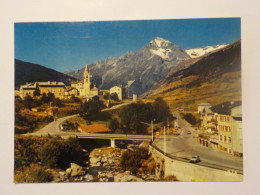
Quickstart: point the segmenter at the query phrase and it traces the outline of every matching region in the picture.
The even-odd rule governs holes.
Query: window
[[[222,141],[222,135],[220,135],[220,141]]]
[[[228,137],[224,136],[224,142],[227,142],[227,138]]]
[[[229,127],[229,132],[231,132],[231,127]]]
[[[232,150],[230,149],[229,148],[229,153],[232,154]]]
[[[229,122],[229,117],[227,117],[227,121]]]
[[[229,143],[231,143],[231,137],[229,137]]]

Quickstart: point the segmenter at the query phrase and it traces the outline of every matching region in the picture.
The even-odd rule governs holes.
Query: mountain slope
[[[65,74],[56,71],[52,69],[47,68],[40,65],[22,61],[17,59],[15,59],[15,87],[19,87],[21,85],[25,84],[26,82],[47,81],[58,81],[62,82],[66,85],[70,85],[70,81],[78,80]]]
[[[118,58],[112,57],[102,61],[89,65],[89,69],[92,76],[91,81],[103,89],[108,89],[113,86],[117,84],[121,84],[126,87],[128,81],[134,81],[130,88],[130,94],[135,93],[140,95],[148,90],[156,83],[167,75],[171,69],[177,66],[181,62],[190,58],[187,53],[183,51],[180,47],[168,41],[161,38],[156,38],[136,52],[131,51],[122,56]],[[80,69],[82,70],[66,72],[67,75],[73,76],[79,79],[82,79],[84,69]]]
[[[153,89],[146,94],[149,98],[162,97],[170,103],[175,108],[185,105],[185,108],[196,109],[197,104],[205,101],[215,105],[225,101],[241,101],[241,42],[240,40],[214,52],[205,55],[197,59],[194,58],[182,63],[183,67],[177,67],[170,72],[165,78],[160,81],[158,85],[154,86]]]

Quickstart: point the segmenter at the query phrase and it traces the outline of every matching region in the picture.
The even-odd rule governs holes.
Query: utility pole
[[[167,116],[167,134],[169,134],[169,118]]]
[[[164,152],[166,155],[166,135],[165,131],[166,129],[164,125]]]
[[[151,124],[152,136],[152,143],[153,141],[153,120],[151,120]]]

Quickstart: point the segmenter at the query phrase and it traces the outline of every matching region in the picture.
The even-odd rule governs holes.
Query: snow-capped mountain
[[[138,51],[134,52],[132,51],[128,52],[124,55],[118,58],[112,57],[105,60],[100,61],[96,63],[89,65],[89,69],[92,76],[92,82],[96,84],[103,89],[108,89],[113,86],[117,84],[127,85],[128,81],[132,81],[130,88],[130,94],[135,93],[140,95],[151,88],[154,84],[166,76],[172,68],[176,67],[179,63],[187,59],[190,59],[189,55],[178,46],[164,39],[157,37],[142,48]],[[77,72],[75,71],[65,72],[69,75],[77,78],[82,79],[84,69],[82,69]]]
[[[192,49],[188,49],[184,51],[192,58],[196,58],[204,55],[213,51],[226,47],[229,44],[219,44],[221,45],[209,46],[201,47]]]

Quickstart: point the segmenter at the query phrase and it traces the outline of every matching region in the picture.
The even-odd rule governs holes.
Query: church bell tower
[[[86,96],[90,94],[90,83],[91,85],[90,80],[90,75],[87,65],[86,65],[84,73],[84,95],[86,95]]]

